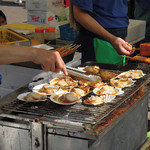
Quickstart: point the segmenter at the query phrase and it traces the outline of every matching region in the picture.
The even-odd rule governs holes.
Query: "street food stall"
[[[14,150],[57,150],[55,149],[64,150],[75,150],[79,149],[86,150],[96,150],[100,149],[105,150],[132,150],[139,149],[147,139],[147,132],[148,120],[147,111],[149,96],[149,88],[150,76],[149,63],[144,61],[133,61],[129,59],[124,65],[119,65],[105,64],[94,62],[88,62],[81,64],[78,59],[74,62],[79,62],[79,64],[73,65],[69,65],[77,68],[78,75],[82,74],[81,78],[76,76],[60,76],[63,74],[51,74],[51,78],[42,84],[35,86],[37,88],[29,88],[29,83],[18,88],[9,94],[0,99],[0,149],[5,150],[11,149]],[[79,45],[70,44],[62,47],[57,47],[57,50],[62,54],[62,57],[66,64],[71,62],[74,58],[75,53]],[[26,63],[12,64],[26,67],[35,68],[41,71],[41,67],[42,66],[28,62]],[[131,77],[131,75],[128,76],[129,72],[133,72],[136,71],[141,72]],[[112,87],[115,93],[111,94],[109,89],[106,93],[106,88],[111,89]],[[74,90],[75,95],[67,95],[67,93]],[[30,99],[34,95],[41,98],[39,99]],[[41,76],[32,82],[35,82],[43,79]],[[49,93],[47,88],[53,89],[53,93]],[[57,89],[61,90],[57,96]],[[87,78],[89,80],[83,80],[82,77]],[[97,80],[92,80],[93,75]],[[102,88],[104,94],[100,93]],[[71,51],[69,50],[75,48],[75,50]],[[48,93],[43,92],[45,89]],[[120,85],[122,87],[116,87]]]
[[[0,114],[1,118],[0,123],[1,132],[0,137],[1,142],[0,149],[9,150],[7,149],[24,150],[22,149],[43,150],[64,149],[68,150],[72,149],[74,150],[81,149],[85,150],[89,149],[93,150],[100,149],[111,150],[109,149],[122,150],[132,150],[139,149],[147,139],[147,111],[149,95],[149,89],[147,85],[150,80],[148,64],[146,63],[128,62],[127,66],[122,66],[98,63],[94,62],[86,62],[85,64],[81,64],[79,68],[84,68],[87,66],[95,66],[101,70],[109,72],[117,75],[116,79],[120,78],[120,74],[128,71],[129,70],[142,70],[143,72],[140,78],[135,78],[133,84],[122,89],[124,93],[116,95],[113,100],[104,103],[100,103],[97,105],[90,105],[83,102],[86,98],[94,94],[93,85],[93,80],[89,91],[90,92],[79,98],[81,99],[75,103],[71,103],[70,105],[61,104],[55,101],[51,94],[46,94],[46,100],[40,101],[32,101],[24,100],[17,95],[32,91],[28,89],[28,85],[22,87],[9,94],[1,99],[0,108]],[[50,79],[50,82],[59,77],[55,73],[54,79]],[[104,84],[109,83],[109,81],[105,79]],[[56,84],[56,81],[51,83]],[[68,88],[70,88],[69,84]]]

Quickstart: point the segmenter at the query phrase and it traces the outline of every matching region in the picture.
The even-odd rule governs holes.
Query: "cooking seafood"
[[[125,72],[124,72],[118,75],[118,78],[127,78],[138,79],[144,76],[143,71],[141,70],[130,70]]]
[[[114,87],[107,85],[104,86],[99,88],[95,88],[93,91],[94,94],[99,95],[119,95],[125,93],[119,88]]]
[[[101,69],[97,66],[86,66],[83,70],[87,72],[89,72],[93,74],[97,74]]]
[[[90,92],[90,87],[86,86],[82,86],[78,87],[75,87],[71,89],[71,92],[77,93],[75,94],[79,96],[84,96]]]
[[[53,86],[47,83],[43,83],[45,84],[40,84],[33,87],[32,92],[34,92],[38,93],[42,95],[50,95],[54,93],[60,89],[58,86]]]
[[[55,86],[59,86],[63,88],[63,87],[67,87],[72,86],[74,87],[78,85],[78,82],[74,80],[70,77],[69,76],[66,76],[62,77],[54,78],[54,79],[50,81],[50,85]]]
[[[84,86],[88,86],[92,88],[101,87],[105,85],[105,83],[100,80],[98,81],[91,81],[83,79],[80,79],[79,82],[79,84]]]
[[[132,61],[141,62],[148,63],[149,65],[150,61],[150,58],[142,56],[133,56],[135,57],[131,57],[130,60]]]
[[[80,100],[80,97],[75,94],[76,93],[70,92],[66,92],[62,91],[60,92],[56,92],[56,93],[51,95],[50,99],[55,103],[64,105],[68,105],[73,104]]]
[[[26,101],[34,102],[39,101],[45,101],[47,99],[46,95],[41,95],[37,93],[33,92],[26,92],[28,93],[23,93],[19,95],[18,94],[18,99]]]
[[[133,85],[135,81],[134,81],[130,78],[119,78],[118,77],[110,79],[110,85],[115,87],[122,88],[128,87]]]
[[[91,105],[99,105],[105,103],[111,102],[116,96],[114,95],[107,95],[99,96],[91,95],[91,96],[83,101],[84,104]]]
[[[102,69],[99,73],[99,74],[103,81],[104,80],[109,80],[117,76],[119,74],[113,73],[113,72]]]

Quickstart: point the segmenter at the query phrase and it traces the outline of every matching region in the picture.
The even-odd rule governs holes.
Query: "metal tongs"
[[[99,76],[93,75],[86,75],[86,73],[85,75],[86,71],[77,69],[78,68],[74,68],[72,67],[66,66],[67,70],[70,75],[74,75],[74,76],[82,78],[88,80],[95,81],[99,81],[101,78]]]

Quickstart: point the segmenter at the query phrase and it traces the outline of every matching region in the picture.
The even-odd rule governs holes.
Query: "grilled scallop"
[[[81,87],[76,87],[72,88],[71,92],[77,93],[75,94],[79,96],[84,96],[90,92],[90,87],[86,86],[79,86]]]
[[[50,84],[45,84],[41,89],[40,88],[38,92],[48,94],[50,95],[58,91],[59,89],[59,88],[55,86],[51,86]]]
[[[64,94],[58,98],[59,103],[60,102],[67,103],[71,103],[79,100],[79,98],[75,93],[71,92],[72,93],[68,93]]]
[[[105,98],[103,97],[91,95],[91,97],[89,97],[89,98],[84,100],[83,103],[89,105],[94,105],[103,104],[105,102]]]
[[[100,96],[90,95],[92,96],[88,98],[83,101],[84,104],[91,105],[98,105],[110,102],[114,99],[115,99],[116,96],[114,95],[104,95]]]
[[[141,70],[130,70],[125,72],[124,72],[118,75],[118,78],[127,78],[138,79],[144,76],[143,71]]]
[[[86,66],[83,70],[87,72],[89,72],[93,74],[97,74],[101,69],[97,66]]]
[[[51,95],[50,99],[54,102],[58,104],[68,105],[69,103],[69,105],[72,104],[73,104],[80,100],[80,97],[75,94],[76,93],[70,92],[66,92],[62,91],[60,92],[56,92],[56,93]]]
[[[80,79],[79,82],[80,85],[84,86],[88,86],[92,88],[101,87],[105,85],[105,83],[100,80],[98,81],[93,81],[84,79]]]
[[[110,81],[110,85],[115,87],[122,88],[128,87],[133,85],[135,81],[134,81],[130,78],[112,78]]]
[[[107,85],[104,86],[99,88],[95,88],[93,91],[94,94],[99,95],[118,95],[120,90],[114,87]]]
[[[104,70],[103,69],[99,72],[99,76],[103,79],[101,80],[109,80],[117,76],[119,74],[114,73],[110,71]]]
[[[29,101],[33,101],[36,100],[34,101],[38,100],[42,100],[46,99],[46,96],[45,95],[41,95],[37,93],[33,92],[31,92],[25,96],[24,99],[24,100]]]
[[[63,77],[54,78],[54,79],[50,81],[50,85],[55,86],[57,86],[55,85],[62,87],[60,88],[67,87],[71,87],[69,86],[74,87],[78,85],[78,82],[74,80],[70,77],[69,76],[65,76]]]

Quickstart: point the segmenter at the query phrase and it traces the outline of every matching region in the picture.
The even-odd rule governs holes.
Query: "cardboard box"
[[[61,0],[26,0],[26,8],[27,10],[46,11],[51,11],[56,14],[58,15],[58,12],[61,10],[59,9],[64,9],[62,5],[62,4]]]
[[[128,33],[126,39],[126,41],[130,43],[130,44],[134,44],[145,38],[146,25],[146,21],[141,20],[129,19]]]
[[[51,6],[51,2],[50,4],[51,0],[26,0],[26,9],[29,10],[45,11],[49,11]]]
[[[39,25],[47,25],[53,27],[55,27],[68,23],[68,20],[66,20],[66,16],[59,16],[55,14],[51,11],[40,11],[28,10],[27,13],[27,20],[28,24]]]
[[[56,15],[50,11],[27,11],[27,20],[29,24],[39,25],[42,24],[53,24],[55,26],[58,22],[58,16]]]

